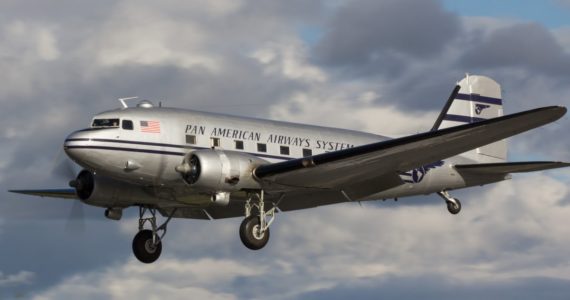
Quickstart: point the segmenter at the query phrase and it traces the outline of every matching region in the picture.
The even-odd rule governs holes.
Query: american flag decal
[[[160,133],[160,122],[158,121],[140,121],[140,127],[141,132],[150,133]]]

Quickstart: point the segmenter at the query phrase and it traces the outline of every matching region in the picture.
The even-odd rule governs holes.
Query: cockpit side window
[[[115,119],[94,119],[91,127],[96,128],[118,128],[119,126],[119,119],[117,118]]]
[[[130,120],[122,120],[122,129],[127,130],[133,130],[134,126],[133,128],[133,122]]]

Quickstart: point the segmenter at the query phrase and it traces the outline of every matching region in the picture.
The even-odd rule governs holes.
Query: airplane
[[[459,214],[462,204],[449,193],[453,190],[499,182],[511,178],[511,174],[567,167],[570,163],[551,161],[507,162],[507,138],[558,120],[566,113],[567,108],[559,106],[544,107],[503,116],[503,104],[500,85],[488,76],[468,75],[456,85],[431,129],[422,133],[396,138],[358,131],[283,122],[158,106],[147,100],[140,101],[135,107],[129,107],[125,99],[121,99],[121,108],[94,115],[88,128],[75,131],[66,138],[63,147],[67,156],[83,168],[69,184],[69,189],[10,190],[10,192],[37,196],[76,199],[84,203],[105,209],[104,215],[111,220],[120,220],[124,209],[138,206],[139,213],[138,232],[133,239],[132,248],[135,257],[143,263],[155,263],[162,251],[162,243],[169,223],[173,218],[210,219],[244,217],[239,229],[240,239],[247,248],[257,251],[268,244],[270,229],[278,213],[339,203],[393,199],[434,193],[442,197],[450,214]],[[161,225],[157,224],[157,212],[165,219]]]

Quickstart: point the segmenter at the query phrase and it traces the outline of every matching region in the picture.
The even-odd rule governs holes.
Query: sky
[[[490,76],[502,85],[506,114],[542,106],[570,104],[570,1],[336,0],[247,1],[243,0],[197,1],[104,0],[80,3],[72,0],[53,1],[5,0],[0,2],[0,159],[0,299],[267,299],[376,299],[384,297],[404,299],[567,299],[570,292],[570,227],[565,225],[570,217],[569,169],[513,176],[511,181],[453,192],[464,204],[460,215],[449,215],[441,198],[432,195],[359,205],[343,204],[281,214],[272,226],[270,243],[261,251],[247,251],[238,238],[239,218],[215,221],[177,220],[170,223],[161,258],[151,266],[139,263],[131,254],[131,241],[137,229],[136,209],[129,210],[120,222],[104,219],[103,210],[65,200],[37,198],[7,193],[7,189],[65,187],[68,179],[53,171],[61,160],[61,145],[69,132],[87,126],[93,113],[120,107],[117,98],[137,96],[170,106],[338,127],[396,136],[429,130],[456,82],[466,73]],[[512,160],[570,160],[570,117],[509,139],[509,155]],[[77,210],[83,211],[84,220],[75,218]]]

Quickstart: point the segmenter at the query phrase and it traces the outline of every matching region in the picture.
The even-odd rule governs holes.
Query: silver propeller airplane
[[[278,211],[289,211],[345,202],[375,200],[436,193],[443,198],[450,214],[458,214],[462,204],[448,193],[453,190],[503,181],[511,178],[511,173],[529,172],[570,166],[569,163],[540,161],[524,162],[507,162],[507,145],[504,139],[558,120],[567,112],[566,108],[557,106],[545,107],[503,116],[501,87],[489,77],[468,75],[457,84],[431,130],[427,132],[393,139],[375,134],[347,130],[232,116],[190,110],[156,107],[147,100],[129,108],[121,98],[122,108],[94,115],[90,128],[74,131],[66,139],[63,146],[66,155],[83,168],[67,189],[15,190],[11,192],[47,197],[78,199],[87,204],[104,208],[106,217],[113,220],[121,220],[123,209],[134,206],[139,208],[139,230],[132,243],[133,254],[143,263],[153,263],[160,255],[168,223],[174,218],[213,219],[246,216],[239,229],[240,239],[246,247],[253,250],[261,249],[267,244],[272,224]],[[157,212],[166,219],[161,225],[157,225]]]

